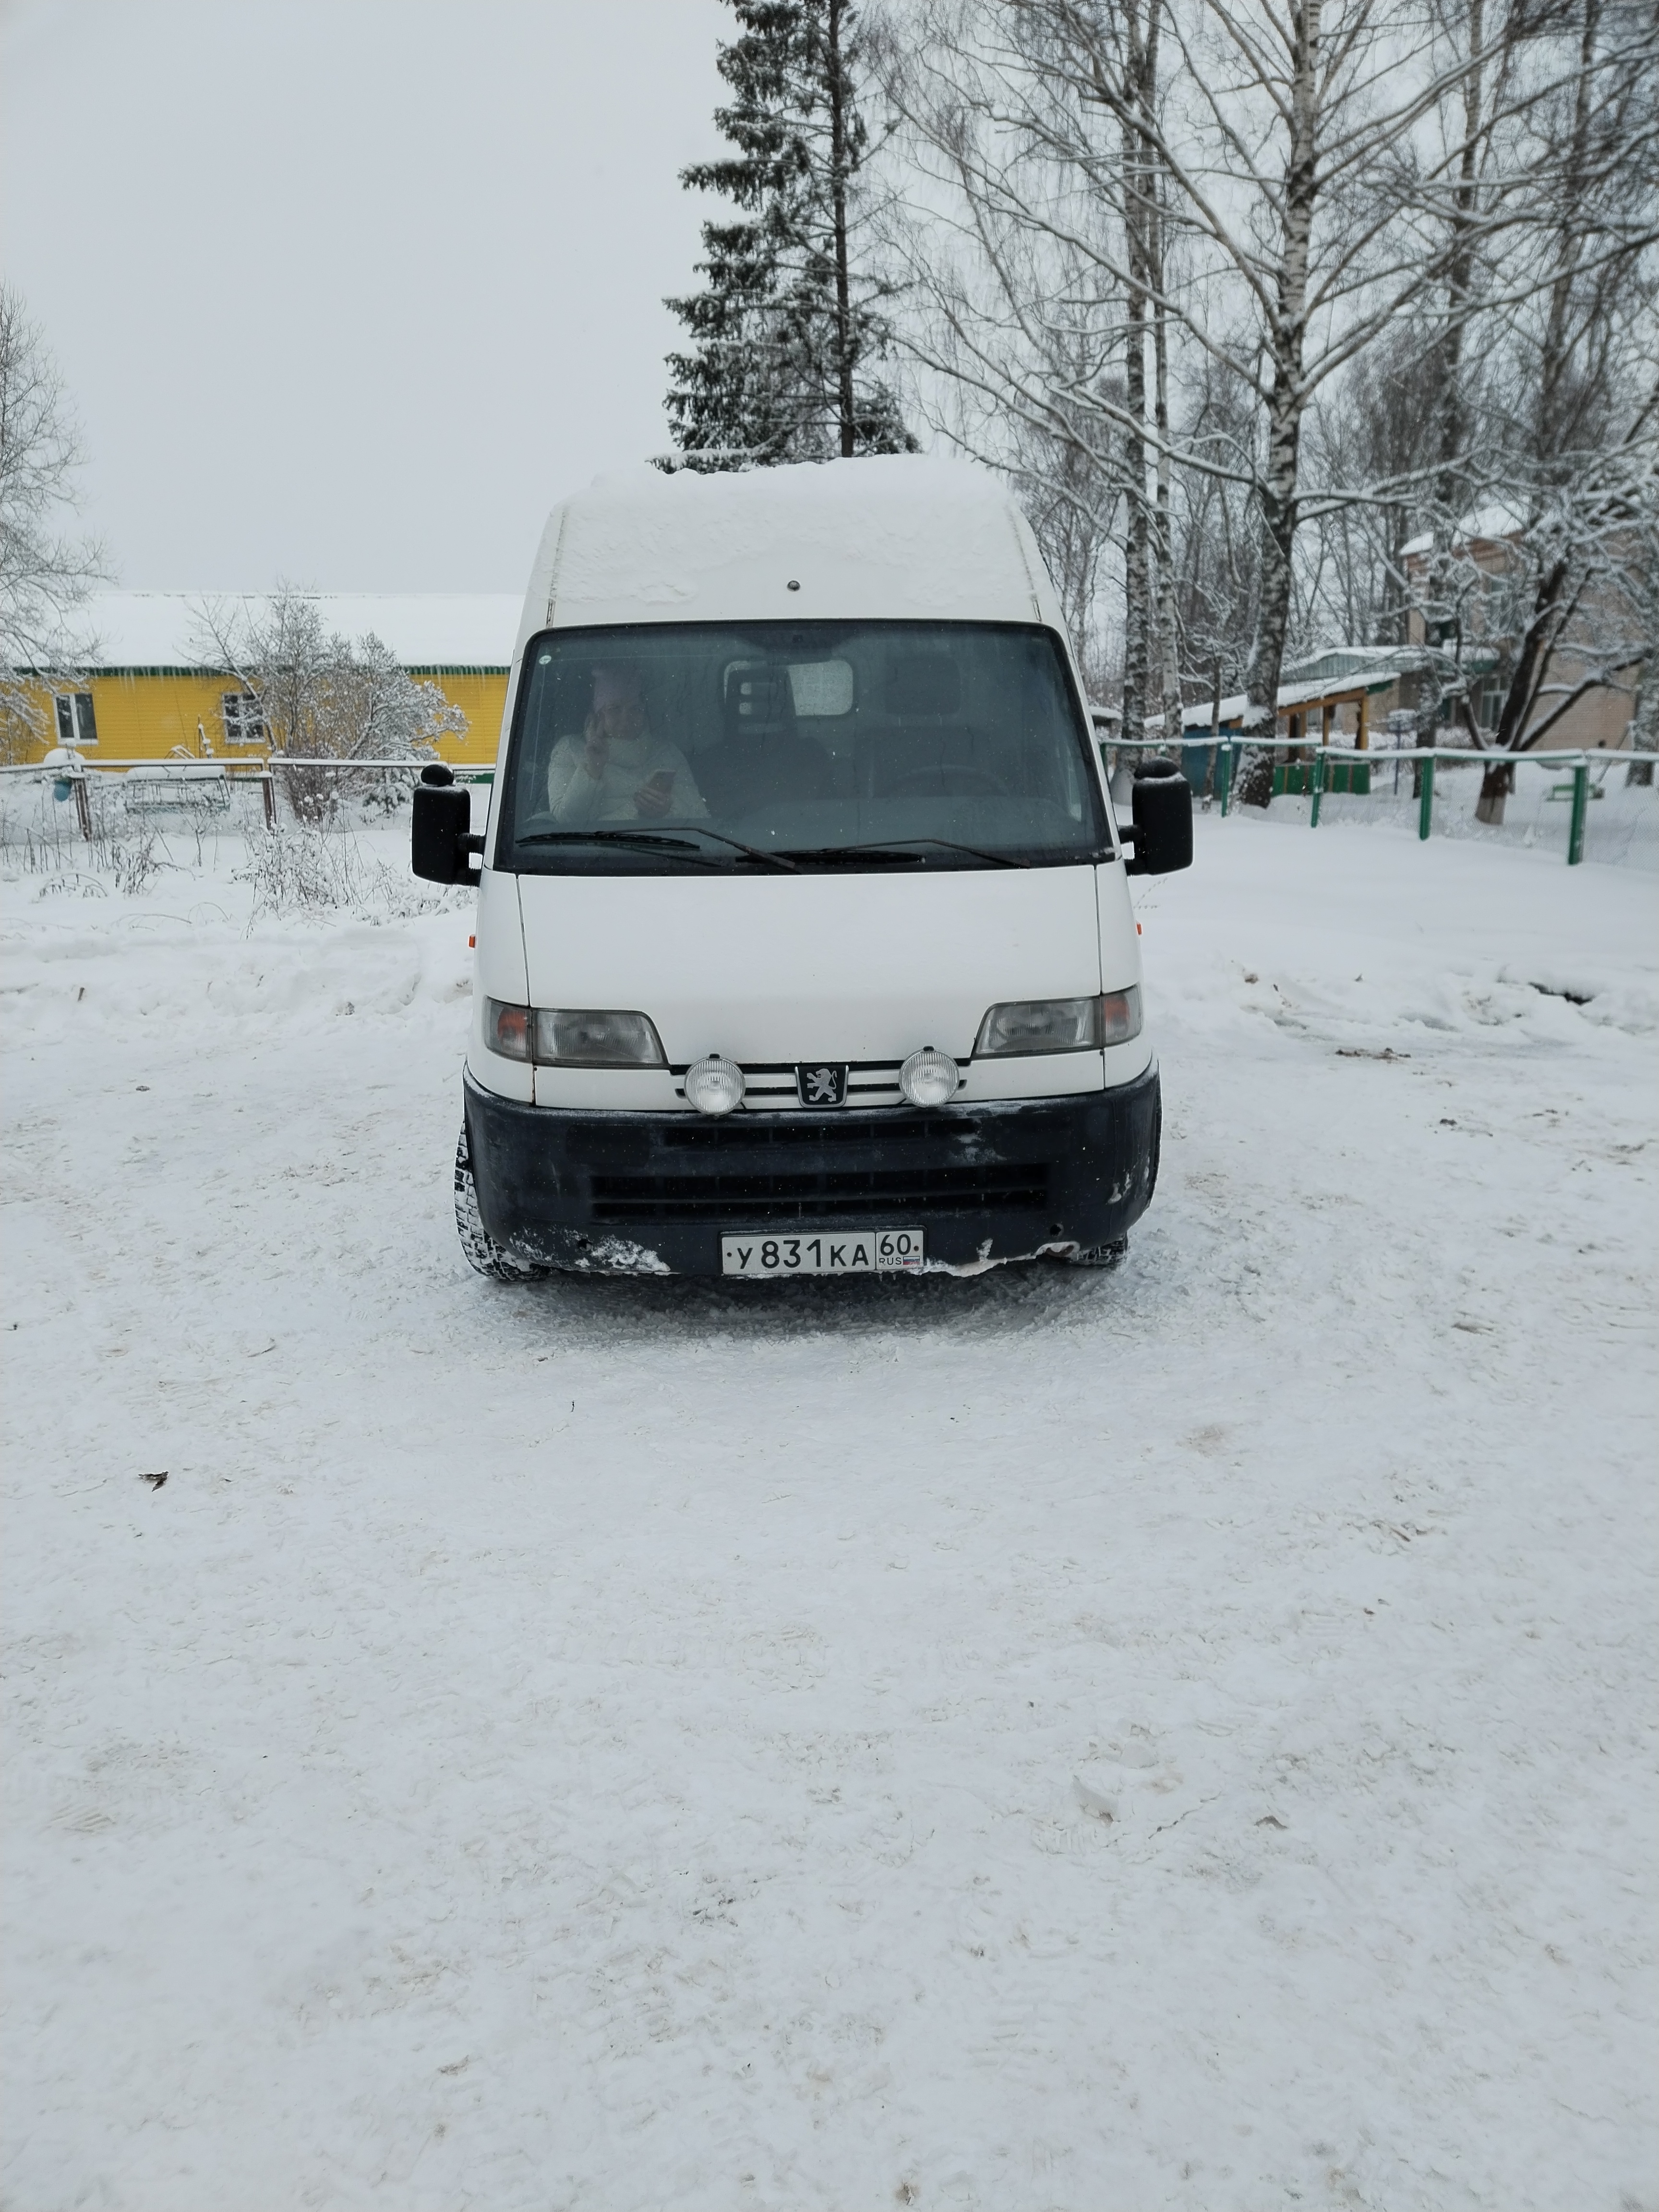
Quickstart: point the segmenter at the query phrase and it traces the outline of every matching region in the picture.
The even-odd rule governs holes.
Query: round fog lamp
[[[712,1053],[687,1068],[684,1085],[685,1097],[696,1110],[713,1116],[730,1113],[741,1103],[745,1088],[742,1068],[724,1055]]]
[[[931,1108],[942,1104],[956,1095],[959,1079],[957,1065],[952,1058],[930,1047],[914,1052],[902,1065],[898,1084],[904,1098],[914,1106]]]

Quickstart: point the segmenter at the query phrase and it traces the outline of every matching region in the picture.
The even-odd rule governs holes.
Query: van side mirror
[[[441,763],[426,766],[412,797],[411,866],[415,876],[441,884],[477,883],[479,876],[471,865],[471,854],[483,850],[483,840],[471,834],[471,802],[468,789],[454,786],[452,770]]]
[[[1138,765],[1132,788],[1133,857],[1126,863],[1126,872],[1137,875],[1164,874],[1189,867],[1193,859],[1192,788],[1175,762],[1154,757]]]

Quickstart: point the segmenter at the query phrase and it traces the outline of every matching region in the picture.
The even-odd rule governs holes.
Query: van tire
[[[1092,1247],[1080,1248],[1064,1255],[1069,1265],[1114,1270],[1120,1266],[1127,1255],[1128,1241],[1127,1237],[1110,1243]]]
[[[496,1281],[517,1283],[543,1279],[552,1270],[519,1260],[497,1243],[485,1228],[478,1207],[475,1182],[471,1164],[468,1133],[464,1121],[457,1147],[454,1171],[454,1204],[457,1231],[465,1258],[477,1273]]]

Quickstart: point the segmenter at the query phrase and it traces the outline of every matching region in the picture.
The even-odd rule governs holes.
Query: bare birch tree
[[[1007,459],[1012,481],[1060,596],[1070,635],[1091,702],[1104,703],[1116,673],[1115,630],[1103,607],[1120,488],[1096,463],[1085,440],[1064,439],[1044,428],[1018,425]]]
[[[1162,501],[1149,485],[1147,337],[1159,308],[1151,270],[1162,246],[1154,231],[1144,139],[1133,127],[1103,130],[1139,179],[1129,215],[1054,162],[1038,136],[1004,131],[998,112],[1003,88],[1030,74],[1022,22],[967,0],[929,0],[900,39],[890,32],[881,52],[890,95],[911,127],[906,149],[921,167],[910,222],[894,240],[915,307],[905,338],[930,380],[932,424],[978,458],[1009,469],[1051,561],[1085,548],[1091,586],[1111,546],[1124,592],[1122,695],[1124,736],[1138,740],[1176,654],[1160,653],[1154,632],[1158,608],[1174,609],[1165,479]],[[1114,50],[1132,111],[1155,100],[1156,41],[1139,16],[1134,40]],[[1104,675],[1097,623],[1078,648]]]
[[[1437,481],[1436,547],[1417,593],[1424,622],[1433,630],[1484,639],[1496,652],[1498,699],[1492,748],[1509,757],[1543,744],[1581,699],[1599,690],[1633,696],[1651,640],[1644,638],[1645,567],[1659,494],[1658,273],[1659,21],[1605,0],[1578,0],[1539,25],[1522,21],[1528,46],[1572,40],[1572,66],[1537,87],[1510,139],[1507,161],[1540,185],[1480,290],[1480,254],[1459,247],[1448,276],[1469,287],[1480,346],[1441,356],[1442,447],[1464,449]],[[1512,757],[1486,771],[1478,811],[1498,821],[1513,781]],[[1510,78],[1519,75],[1511,16],[1501,61]],[[1468,197],[1462,178],[1449,228],[1461,231]],[[1465,705],[1462,718],[1478,743],[1483,739]],[[1481,0],[1462,0],[1477,21]]]
[[[910,130],[929,210],[953,192],[963,208],[958,234],[981,247],[986,265],[964,282],[964,256],[912,256],[916,295],[928,309],[916,352],[932,373],[974,380],[987,404],[1038,414],[1050,398],[1056,338],[1076,332],[1081,300],[1095,319],[1131,325],[1151,293],[1177,360],[1165,374],[1193,392],[1216,375],[1238,387],[1249,406],[1231,437],[1217,437],[1213,409],[1200,438],[1170,410],[1152,421],[1130,387],[1115,402],[1101,380],[1062,386],[1066,398],[1127,441],[1126,478],[1137,447],[1176,475],[1206,476],[1246,493],[1255,534],[1254,627],[1244,675],[1247,725],[1270,738],[1297,590],[1297,532],[1306,520],[1362,502],[1397,501],[1448,465],[1446,441],[1390,479],[1307,483],[1301,449],[1310,409],[1384,337],[1435,304],[1423,343],[1445,347],[1476,310],[1473,286],[1447,279],[1518,222],[1539,194],[1536,178],[1506,169],[1469,200],[1459,226],[1444,221],[1447,186],[1463,151],[1436,136],[1447,104],[1478,70],[1488,140],[1557,84],[1576,82],[1577,58],[1547,41],[1526,76],[1495,69],[1494,44],[1450,40],[1431,0],[1147,0],[1148,15],[1094,0],[922,0],[921,35],[890,70],[890,89]],[[1166,82],[1152,100],[1140,88],[1150,11],[1158,11]],[[1154,205],[1159,257],[1155,288],[1146,244]],[[1016,298],[1012,281],[1041,270],[1048,280]],[[1265,759],[1248,795],[1267,796]],[[1142,571],[1127,563],[1126,594]]]
[[[79,621],[92,586],[105,577],[103,556],[96,544],[55,533],[52,525],[59,510],[74,505],[74,476],[84,456],[60,377],[37,326],[31,322],[15,290],[0,285],[0,758],[15,759],[50,734],[40,696],[68,678],[93,647]]]

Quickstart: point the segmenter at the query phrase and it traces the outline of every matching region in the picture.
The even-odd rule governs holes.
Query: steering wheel
[[[1009,795],[1006,782],[990,772],[968,765],[944,763],[909,772],[888,787],[884,795],[890,798],[915,795],[972,796],[978,795],[1001,797]]]

